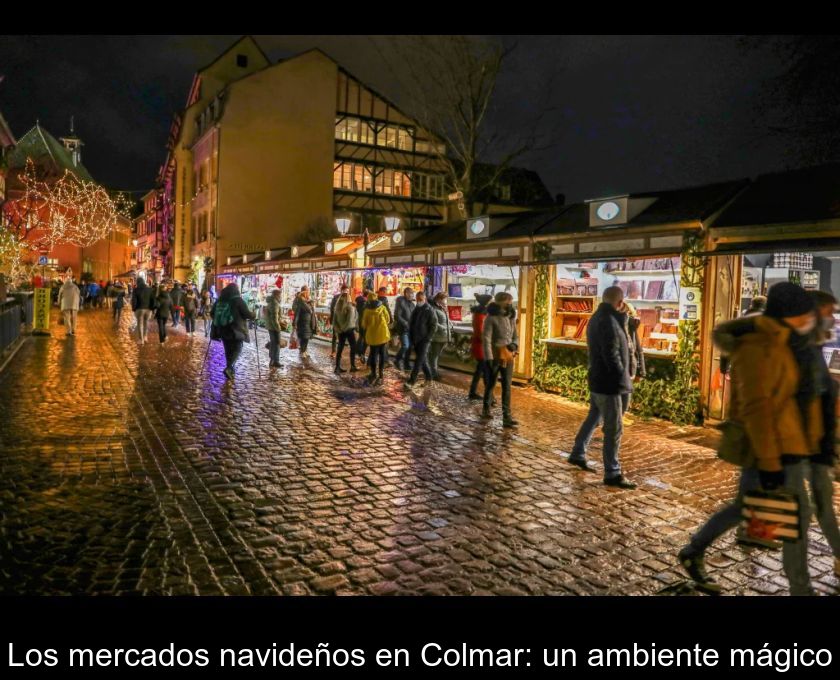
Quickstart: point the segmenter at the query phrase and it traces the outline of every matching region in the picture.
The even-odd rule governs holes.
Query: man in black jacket
[[[342,284],[340,288],[340,292],[334,295],[331,301],[330,305],[329,322],[331,327],[333,326],[335,309],[337,302],[342,294],[349,291],[349,288],[347,284]],[[330,358],[335,358],[335,354],[338,338],[334,329],[332,330],[331,349]]]
[[[151,318],[155,303],[155,289],[146,285],[143,279],[139,278],[131,298],[131,305],[137,321],[137,331],[140,344],[145,344],[147,336],[149,319]]]
[[[172,301],[172,327],[178,327],[181,315],[181,309],[184,299],[184,291],[176,280],[170,293],[170,297]]]
[[[419,373],[422,368],[426,381],[430,382],[433,376],[427,359],[431,340],[437,328],[437,316],[426,300],[426,295],[421,291],[416,294],[416,305],[410,317],[408,330],[410,346],[414,349],[416,359],[409,378],[405,385],[408,389],[415,384]]]
[[[627,335],[624,330],[626,318],[619,310],[623,301],[623,291],[615,286],[606,289],[603,294],[603,301],[591,318],[587,327],[587,339],[589,350],[589,364],[590,410],[578,432],[569,462],[585,470],[591,470],[586,461],[586,451],[598,425],[603,422],[604,443],[603,447],[604,481],[606,485],[629,489],[637,487],[622,476],[619,458],[619,451],[623,427],[623,415],[629,404],[629,399],[633,389],[632,385],[630,352]]]
[[[409,328],[412,313],[416,305],[415,300],[415,294],[413,288],[407,287],[403,290],[403,295],[397,298],[395,305],[395,319],[394,328],[395,334],[399,336],[401,345],[399,350],[395,358],[395,363],[398,369],[402,363],[403,367],[406,371],[410,369],[410,347]]]

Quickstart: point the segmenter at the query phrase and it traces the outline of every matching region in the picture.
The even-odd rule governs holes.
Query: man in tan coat
[[[710,592],[720,592],[720,587],[705,571],[704,552],[713,542],[740,522],[743,495],[757,489],[772,490],[783,488],[800,500],[800,539],[783,545],[783,565],[793,595],[813,595],[807,565],[807,530],[810,519],[810,508],[804,481],[808,473],[808,458],[818,451],[823,432],[823,423],[813,353],[810,347],[810,335],[816,324],[815,306],[811,297],[799,286],[785,282],[770,287],[765,315],[727,322],[716,329],[715,338],[719,345],[730,343],[731,363],[733,391],[730,420],[743,426],[749,442],[751,463],[742,469],[738,491],[734,502],[721,509],[706,522],[679,553],[679,561],[700,589]]]

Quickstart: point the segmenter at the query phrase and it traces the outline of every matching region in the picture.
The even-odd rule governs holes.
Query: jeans
[[[244,341],[241,340],[222,338],[226,362],[226,368],[233,372],[235,369],[235,365],[242,351]]]
[[[162,343],[165,341],[167,333],[166,332],[166,324],[169,318],[158,318],[157,321],[158,325],[159,337],[160,342]]]
[[[352,328],[339,334],[338,339],[337,351],[335,364],[336,368],[340,367],[341,358],[344,350],[345,344],[349,344],[350,358],[350,363],[351,367],[355,367],[356,359],[356,341],[355,332]]]
[[[212,324],[212,319],[208,317],[207,317],[203,319],[204,328],[204,332],[205,336],[209,336],[211,324]]]
[[[402,364],[407,371],[410,367],[410,341],[408,331],[405,331],[400,334],[400,348],[395,357],[395,364],[398,368]]]
[[[489,409],[492,403],[494,389],[497,381],[500,381],[502,393],[502,409],[504,418],[509,419],[511,415],[511,390],[513,370],[513,361],[509,361],[504,367],[499,361],[495,360],[488,363],[488,373],[489,379],[485,384],[484,401],[483,401],[485,409]]]
[[[805,486],[805,479],[809,472],[809,463],[803,460],[799,463],[784,466],[785,476],[784,489],[798,498],[800,505],[800,540],[794,542],[784,541],[782,549],[783,566],[789,582],[791,595],[812,595],[807,562],[807,534],[810,521],[811,509]],[[701,554],[720,536],[739,525],[742,520],[742,501],[745,494],[760,488],[760,478],[757,468],[746,468],[742,470],[735,500],[711,516],[692,538],[689,544],[690,551],[694,554]]]
[[[184,319],[185,325],[185,329],[187,333],[195,332],[195,317],[189,316],[185,316]]]
[[[177,327],[179,325],[180,319],[180,310],[174,307],[173,306],[172,315],[172,323],[173,327]]]
[[[408,381],[412,383],[416,381],[421,368],[426,379],[431,380],[433,376],[431,369],[428,362],[428,354],[431,342],[427,341],[415,342],[413,346],[415,354],[415,362]]]
[[[310,337],[299,337],[299,350],[301,355],[306,353]]]
[[[477,391],[479,380],[482,380],[484,384],[485,390],[490,380],[490,362],[483,360],[478,360],[475,370],[473,374],[469,392],[470,395],[477,395],[479,391]]]
[[[116,323],[119,324],[122,310],[122,306],[116,306],[116,304],[113,308],[113,317]]]
[[[434,378],[439,378],[439,359],[447,343],[445,342],[432,341],[430,347],[428,357],[429,365]]]
[[[382,378],[385,364],[387,343],[379,345],[370,346],[370,352],[368,364],[371,369],[371,376],[378,374]],[[377,370],[377,360],[378,361],[378,372]]]
[[[630,394],[623,394],[607,395],[592,392],[590,396],[590,411],[578,431],[572,451],[570,455],[570,460],[584,461],[586,457],[587,450],[599,424],[603,423],[604,444],[603,451],[604,479],[621,476],[621,469],[619,459],[620,444],[623,431],[623,415],[629,406]]]
[[[69,334],[73,334],[75,333],[77,314],[77,310],[69,309],[71,310],[63,310],[63,314],[65,323],[66,333]]]
[[[814,504],[815,515],[826,540],[831,548],[835,558],[840,558],[840,533],[833,505],[833,467],[826,465],[810,463],[810,481]]]
[[[137,309],[135,312],[135,316],[137,320],[137,330],[138,336],[141,342],[145,342],[147,337],[149,321],[152,315],[152,310],[148,309]]]
[[[269,346],[269,356],[270,364],[275,364],[279,363],[280,336],[280,332],[275,330],[269,330],[268,332],[270,337]]]

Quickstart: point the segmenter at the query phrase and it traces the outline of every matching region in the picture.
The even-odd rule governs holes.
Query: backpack
[[[231,303],[224,301],[220,301],[216,303],[213,318],[213,325],[220,328],[231,325],[234,321]]]

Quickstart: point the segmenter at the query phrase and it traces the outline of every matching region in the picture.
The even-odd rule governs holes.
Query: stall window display
[[[334,295],[339,294],[342,283],[346,283],[353,288],[352,275],[348,272],[327,271],[318,273],[300,272],[288,274],[284,278],[281,296],[281,309],[284,317],[290,317],[291,310],[296,294],[305,286],[309,286],[311,298],[314,303],[319,336],[325,338],[331,338],[332,330],[329,320],[330,304]]]
[[[550,341],[555,344],[585,347],[587,326],[607,287],[617,286],[623,289],[625,300],[634,307],[641,322],[638,332],[644,351],[649,354],[673,356],[678,342],[680,261],[679,256],[670,258],[654,258],[599,262],[583,262],[572,264],[557,264],[553,297],[553,312],[550,325]]]
[[[396,298],[401,295],[406,287],[410,287],[416,291],[422,291],[425,287],[426,267],[417,268],[408,267],[406,268],[384,269],[374,270],[374,290],[378,291],[382,286],[388,290],[386,295],[391,312],[395,312]]]

